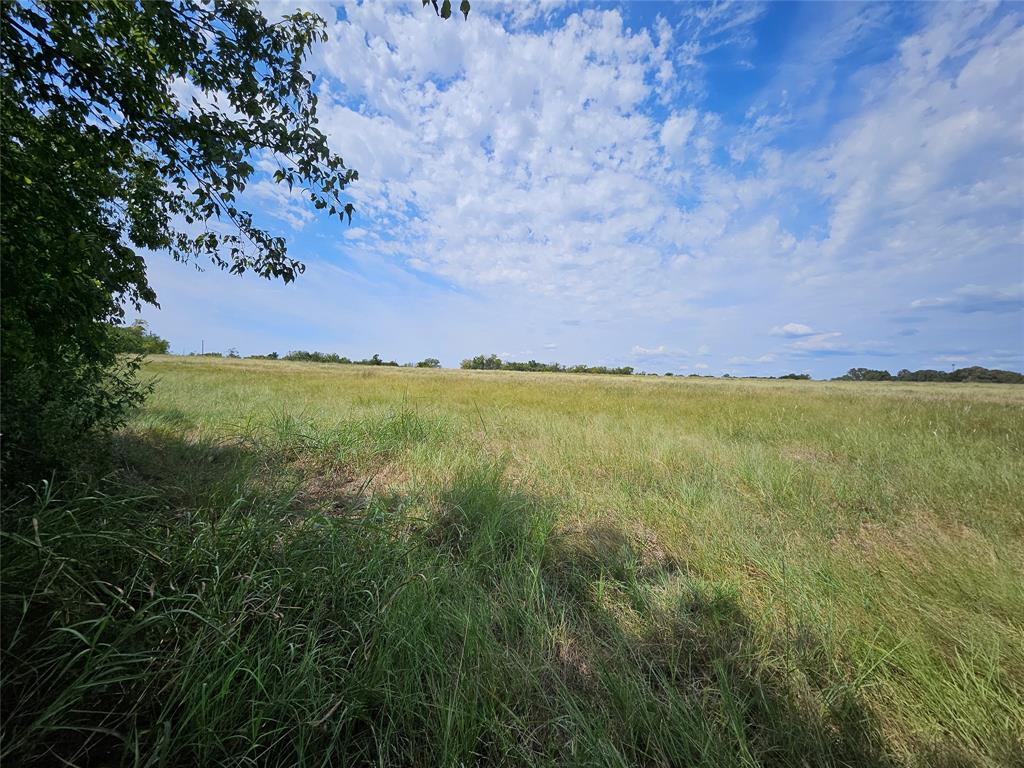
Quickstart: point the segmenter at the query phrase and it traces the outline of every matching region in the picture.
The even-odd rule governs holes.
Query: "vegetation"
[[[539,363],[533,360],[525,362],[502,361],[495,353],[488,356],[481,355],[461,361],[461,369],[544,372],[590,373],[603,374],[632,375],[635,370],[631,367],[627,366],[615,368],[582,365],[564,366],[558,363]]]
[[[260,228],[237,200],[257,170],[249,160],[255,153],[276,166],[273,179],[301,189],[313,205],[337,217],[351,216],[352,208],[340,195],[358,175],[330,150],[317,122],[312,76],[302,68],[310,46],[324,37],[324,20],[302,11],[271,24],[252,0],[207,4],[30,0],[0,4],[0,146],[4,200],[0,230],[2,305],[2,459],[6,477],[41,478],[83,435],[115,428],[144,393],[135,382],[133,364],[118,357],[118,336],[109,330],[123,318],[124,308],[157,303],[136,247],[168,252],[180,262],[208,258],[221,268],[291,281],[303,267],[288,255],[285,241]]]
[[[989,369],[979,366],[974,366],[947,372],[932,370],[920,370],[911,372],[905,369],[898,372],[896,378],[901,381],[966,382],[991,383],[1006,383],[1019,384],[1024,383],[1024,376],[1020,373],[995,369]]]
[[[376,353],[370,359],[354,360],[333,353],[309,352],[300,350],[290,352],[282,358],[289,361],[364,365],[399,367],[397,361],[385,361]]]
[[[895,380],[913,382],[962,382],[1023,384],[1024,374],[1009,371],[973,366],[948,372],[927,369],[914,372],[902,368],[894,378],[888,371],[862,368],[852,368],[846,374],[835,379],[843,381],[891,381]]]
[[[112,343],[116,351],[123,354],[167,354],[171,344],[166,340],[153,333],[148,331],[145,321],[137,319],[129,326],[111,325],[110,330],[114,338]]]
[[[549,376],[177,357],[148,359],[145,370],[159,379],[152,397],[118,438],[113,470],[85,485],[42,484],[4,509],[2,634],[3,722],[0,759],[4,764],[389,765],[995,766],[1021,764],[1024,727],[1024,525],[1018,490],[1024,485],[1024,390],[984,386]]]

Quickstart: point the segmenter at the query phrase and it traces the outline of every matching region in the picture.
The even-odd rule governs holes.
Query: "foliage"
[[[277,352],[272,352],[265,355],[253,355],[247,356],[247,359],[255,359],[272,360],[276,360],[280,358]]]
[[[147,330],[147,324],[142,319],[137,319],[129,326],[111,325],[110,330],[113,337],[113,344],[116,351],[125,354],[168,354],[170,345],[168,341]]]
[[[374,354],[370,359],[353,360],[335,353],[310,352],[302,350],[288,352],[282,359],[291,361],[363,365],[396,367],[400,365],[395,361],[384,361],[379,354]]]
[[[989,369],[979,366],[973,366],[948,372],[937,370],[926,369],[914,371],[903,369],[898,372],[896,378],[901,381],[934,382],[970,382],[1024,384],[1024,374],[1015,372],[996,369]]]
[[[435,358],[427,358],[417,363],[415,367],[422,368],[440,368],[441,366],[440,361]]]
[[[500,370],[534,372],[556,372],[631,375],[635,372],[632,367],[626,366],[622,367],[590,366],[580,364],[572,366],[564,366],[558,363],[542,363],[532,360],[526,362],[504,361],[494,354],[487,356],[479,355],[473,358],[463,360],[460,367],[464,369],[483,370]]]
[[[805,374],[789,373],[779,377],[780,379],[803,380],[810,380],[810,374]]]
[[[847,373],[833,380],[852,381],[889,381],[893,378],[888,371],[863,368],[850,368]]]
[[[473,358],[463,360],[459,366],[463,369],[490,370],[500,370],[503,365],[503,361],[494,354],[488,356],[480,355]]]
[[[284,239],[258,227],[237,200],[257,172],[252,156],[272,165],[274,180],[300,190],[313,205],[341,219],[353,210],[340,194],[358,175],[331,151],[317,123],[313,76],[301,68],[311,45],[324,38],[324,21],[312,13],[297,12],[276,23],[268,22],[253,0],[207,4],[178,1],[158,3],[27,0],[0,5],[2,101],[0,152],[3,156],[2,269],[3,464],[11,471],[13,460],[37,476],[73,437],[120,422],[125,408],[140,399],[129,367],[117,362],[109,327],[123,318],[123,307],[157,302],[135,248],[168,251],[177,261],[208,259],[221,268],[291,281],[304,267],[288,255]]]
[[[358,365],[389,366],[392,367],[397,367],[400,365],[395,361],[384,361],[376,352],[371,358],[362,360],[352,361]]]
[[[902,368],[894,378],[888,371],[862,368],[852,368],[846,374],[835,379],[845,381],[890,381],[894,380],[914,382],[962,382],[995,383],[1024,384],[1024,374],[996,369],[989,369],[979,366],[973,366],[948,372],[926,369],[914,371]]]
[[[440,7],[437,0],[421,0],[424,8],[430,3],[439,17],[446,19],[450,18],[452,11],[452,5],[451,0],[442,0]],[[471,5],[469,0],[462,0],[458,9],[463,13],[465,19],[468,20],[468,15],[471,9]]]
[[[111,164],[126,162],[116,149],[109,147],[92,127],[70,131],[67,116],[55,110],[35,115],[16,99],[8,73],[6,21],[14,6],[6,2],[0,8],[4,21],[4,58],[0,122],[0,185],[4,191],[0,224],[0,314],[2,318],[0,432],[3,436],[1,463],[6,486],[20,479],[42,477],[84,434],[119,426],[128,408],[142,400],[134,381],[135,362],[119,359],[109,328],[123,317],[122,301],[139,309],[141,301],[155,302],[155,296],[146,282],[143,259],[122,243],[127,227],[109,203],[123,192],[120,180],[107,172]]]
[[[325,353],[314,351],[310,352],[303,350],[296,350],[294,351],[289,351],[282,359],[290,361],[331,363],[342,364],[350,364],[353,362],[349,358],[340,356],[335,353]]]

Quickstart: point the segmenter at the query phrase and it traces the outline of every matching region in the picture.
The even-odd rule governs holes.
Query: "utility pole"
[[[205,352],[205,340],[201,340],[201,355],[206,353]]]

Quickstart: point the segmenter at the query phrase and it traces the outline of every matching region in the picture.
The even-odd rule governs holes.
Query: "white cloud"
[[[796,350],[805,351],[834,351],[844,347],[838,340],[843,334],[840,332],[826,332],[824,333],[815,333],[792,343],[791,348]]]
[[[1024,282],[1002,288],[969,284],[956,289],[951,296],[926,299],[918,299],[911,302],[911,309],[944,309],[963,313],[986,312],[1010,312],[1024,309]]]
[[[734,356],[729,358],[727,362],[732,365],[747,365],[773,363],[776,359],[776,355],[769,353],[753,358],[745,356]]]
[[[697,111],[691,108],[681,113],[674,113],[668,117],[662,125],[660,131],[660,139],[662,144],[669,153],[679,155],[687,143],[697,123],[698,115]]]
[[[665,346],[663,344],[656,347],[647,347],[636,345],[631,349],[631,354],[638,356],[661,356],[669,354]]]
[[[361,223],[373,233],[361,245],[470,289],[494,293],[527,284],[535,296],[559,296],[586,318],[613,302],[623,316],[683,317],[701,297],[721,290],[740,294],[746,281],[798,301],[832,292],[841,301],[887,272],[915,270],[939,248],[946,259],[1007,242],[1007,226],[979,230],[973,214],[1011,197],[1013,170],[983,162],[951,187],[951,173],[985,146],[1021,145],[1004,106],[1021,100],[1012,90],[1014,76],[998,87],[979,74],[993,47],[1010,63],[1020,58],[1011,29],[994,32],[957,64],[920,67],[927,56],[909,42],[863,86],[865,99],[819,148],[783,151],[769,144],[787,126],[784,103],[773,114],[767,101],[749,118],[759,137],[750,150],[762,163],[744,172],[713,159],[715,149],[727,144],[721,117],[698,107],[701,87],[660,113],[651,106],[670,90],[662,76],[668,66],[677,76],[702,78],[702,56],[722,45],[744,45],[761,8],[684,9],[674,28],[660,20],[650,29],[627,28],[618,10],[586,9],[541,30],[480,13],[471,24],[426,25],[419,16],[369,2],[347,8],[347,19],[331,25],[331,39],[318,58],[331,77],[320,102],[324,127],[362,179],[352,187]],[[789,194],[829,202],[822,231],[792,232],[778,212]],[[823,40],[855,40],[883,24],[882,14],[867,9],[846,13]],[[943,15],[980,17],[966,8],[938,11],[932,28],[957,32]],[[776,332],[788,338],[812,337],[814,328],[790,322]],[[814,94],[812,70],[789,71],[804,93]],[[845,49],[837,43],[815,49],[814,62]],[[985,83],[969,93],[953,86],[957,78]],[[965,23],[963,37],[978,25]]]
[[[300,230],[316,217],[312,207],[299,188],[290,189],[285,186],[266,179],[263,179],[249,185],[245,191],[246,197],[260,202],[264,211],[269,215],[286,222],[295,230]]]
[[[803,324],[790,322],[782,326],[773,327],[771,331],[771,335],[782,336],[792,338],[796,338],[815,335],[817,332],[809,326]]]

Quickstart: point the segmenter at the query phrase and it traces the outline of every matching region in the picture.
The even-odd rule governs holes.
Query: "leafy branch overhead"
[[[452,11],[452,7],[451,0],[443,0],[439,7],[437,0],[422,0],[423,7],[431,4],[439,17],[446,19],[450,18]],[[464,15],[464,19],[468,19],[468,15],[471,9],[469,0],[462,0],[459,9]]]
[[[4,196],[0,226],[0,313],[2,317],[0,434],[0,465],[8,478],[16,470],[31,479],[43,478],[81,436],[116,427],[143,395],[115,337],[126,307],[156,302],[140,249],[166,251],[183,263],[207,258],[223,269],[291,282],[305,267],[288,254],[286,240],[262,228],[240,202],[249,184],[276,182],[331,216],[351,221],[353,207],[343,194],[359,175],[331,150],[318,124],[314,74],[304,67],[311,48],[325,39],[326,22],[314,13],[296,12],[273,23],[263,16],[258,0],[5,0],[0,3],[0,184]]]
[[[101,3],[40,1],[2,4],[4,97],[10,111],[23,111],[22,120],[46,121],[46,134],[75,142],[87,140],[110,157],[109,173],[118,179],[119,194],[111,201],[120,213],[111,226],[123,228],[134,246],[169,251],[180,261],[208,255],[219,267],[292,281],[303,265],[287,256],[286,242],[255,225],[252,214],[239,206],[238,198],[257,172],[251,158],[274,165],[273,180],[298,189],[316,208],[350,221],[353,209],[341,194],[359,175],[331,150],[317,122],[314,74],[302,68],[312,45],[325,39],[325,23],[318,15],[299,11],[271,24],[252,1],[137,3],[124,0]]]

